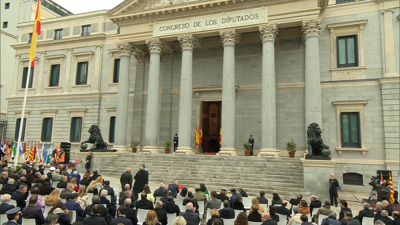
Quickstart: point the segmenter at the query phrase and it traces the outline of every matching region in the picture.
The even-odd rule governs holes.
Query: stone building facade
[[[302,157],[306,148],[306,131],[309,124],[315,122],[322,128],[324,142],[331,148],[334,172],[347,189],[359,190],[361,184],[368,189],[369,178],[379,171],[391,171],[396,188],[399,169],[399,88],[399,35],[399,9],[397,1],[383,0],[346,1],[322,0],[275,0],[207,0],[160,1],[137,0],[124,2],[109,11],[99,11],[62,18],[43,20],[43,34],[38,42],[36,66],[27,102],[25,139],[52,142],[71,142],[74,149],[78,149],[80,142],[88,138],[87,131],[92,124],[98,124],[106,141],[118,151],[127,151],[132,140],[139,140],[141,151],[161,154],[165,141],[172,140],[175,133],[179,134],[178,153],[190,154],[212,150],[212,144],[206,142],[222,133],[221,155],[243,155],[242,145],[252,133],[255,139],[255,153],[261,156],[287,157],[286,143],[293,139],[297,144],[297,157]],[[13,92],[8,101],[9,115],[8,138],[13,138],[16,131],[15,126],[21,114],[23,69],[27,66],[29,47],[26,39],[33,23],[19,24],[18,44],[13,45],[18,59],[14,66]],[[196,127],[203,127],[203,148],[195,147],[194,134]],[[55,38],[61,30],[62,38]]]

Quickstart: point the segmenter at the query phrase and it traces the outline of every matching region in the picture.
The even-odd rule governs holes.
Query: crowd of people
[[[179,186],[179,179],[168,185],[161,184],[153,193],[150,189],[148,173],[145,169],[145,165],[141,165],[139,170],[133,177],[132,169],[128,168],[120,177],[121,189],[119,193],[110,186],[110,181],[105,180],[96,170],[87,170],[83,176],[73,167],[70,171],[67,165],[61,165],[49,168],[49,172],[45,173],[44,167],[27,161],[19,172],[14,168],[9,168],[0,164],[0,173],[1,197],[0,214],[7,214],[8,221],[3,224],[8,225],[21,224],[23,218],[35,220],[37,225],[72,225],[134,225],[139,223],[146,225],[167,225],[169,215],[175,215],[173,225],[199,225],[202,218],[209,225],[248,225],[253,222],[262,225],[310,225],[314,222],[319,225],[361,225],[365,217],[373,218],[374,225],[400,225],[400,219],[399,212],[393,210],[388,201],[377,202],[375,208],[371,209],[368,203],[364,204],[364,209],[354,216],[346,201],[339,200],[340,211],[338,216],[331,208],[331,204],[337,204],[326,199],[323,203],[314,195],[310,196],[309,202],[301,194],[292,197],[289,201],[281,198],[278,193],[272,193],[270,205],[265,192],[260,190],[260,196],[251,199],[251,205],[244,204],[244,199],[248,199],[248,195],[242,187],[232,188],[228,189],[223,188],[218,192],[208,190],[205,184],[201,184],[191,192],[187,187]],[[138,210],[148,210],[144,221],[138,221]]]

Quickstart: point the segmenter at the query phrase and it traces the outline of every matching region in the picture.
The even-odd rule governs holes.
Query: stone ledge
[[[323,167],[327,168],[330,167],[334,168],[336,164],[336,161],[330,160],[307,160],[303,158],[302,157],[301,161],[303,165],[303,166],[312,167]]]
[[[337,151],[339,156],[342,156],[343,151],[349,151],[358,152],[362,152],[362,156],[365,157],[369,149],[367,148],[347,148],[337,147],[335,148]]]

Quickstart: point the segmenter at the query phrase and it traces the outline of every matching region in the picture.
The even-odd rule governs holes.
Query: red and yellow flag
[[[31,67],[34,67],[35,63],[35,59],[37,42],[37,38],[41,33],[41,2],[42,1],[38,0],[36,13],[33,31],[32,33],[31,44],[29,59],[31,62]]]
[[[202,144],[203,135],[202,128],[200,128],[199,137],[199,144]]]
[[[200,138],[199,137],[199,133],[196,125],[195,132],[195,144],[196,146],[199,145]]]
[[[222,129],[221,127],[220,132],[219,143],[221,146],[222,133]]]
[[[390,172],[389,173],[389,185],[391,189],[390,196],[390,204],[394,204],[395,202],[394,194],[394,190],[392,180],[392,176]]]

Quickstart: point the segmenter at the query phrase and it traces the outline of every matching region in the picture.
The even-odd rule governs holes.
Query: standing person
[[[251,152],[250,155],[253,156],[254,141],[253,135],[250,135],[250,139],[249,137],[248,142],[249,143],[251,148]]]
[[[2,160],[4,163],[4,167],[7,167],[8,165],[8,161],[10,161],[10,153],[9,146],[6,146],[3,150],[3,154],[4,154],[2,158]]]
[[[334,174],[332,174],[330,175],[329,186],[329,192],[331,204],[333,206],[334,204],[336,208],[338,205],[337,200],[338,194],[337,190],[339,186],[338,180],[334,177]]]
[[[121,190],[125,190],[125,188],[124,188],[126,184],[129,184],[131,188],[132,184],[133,181],[132,180],[131,168],[127,168],[126,172],[123,173],[120,178],[121,188]]]
[[[381,197],[382,201],[384,200],[389,201],[390,198],[391,188],[387,181],[388,180],[383,180],[383,183],[381,187],[382,187]]]
[[[174,146],[174,152],[176,152],[178,145],[179,138],[177,133],[176,135],[175,133],[175,137],[173,138]]]
[[[91,166],[92,153],[93,152],[89,151],[85,161],[85,168],[87,171],[90,170]]]
[[[61,151],[58,155],[58,161],[59,165],[62,164],[66,163],[65,162],[65,154],[64,149],[61,149]]]
[[[133,186],[133,192],[136,200],[137,198],[138,200],[138,193],[140,193],[142,192],[145,185],[148,184],[148,171],[145,170],[145,166],[146,165],[142,164],[140,165],[140,169],[136,174],[134,178],[135,180],[135,182]]]

